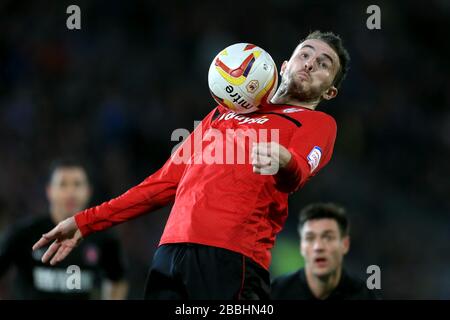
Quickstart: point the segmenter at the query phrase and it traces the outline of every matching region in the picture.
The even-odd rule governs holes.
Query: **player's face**
[[[310,220],[305,223],[301,231],[301,252],[305,260],[305,268],[318,277],[326,277],[340,270],[342,265],[344,255],[348,252],[349,246],[349,236],[341,237],[339,228],[337,222],[333,219],[318,219],[316,220]]]
[[[83,168],[75,167],[69,167],[65,168],[59,168],[54,171],[47,189],[47,195],[52,211],[57,215],[57,220],[62,220],[73,215],[79,211],[84,209],[88,203],[91,193],[89,184],[86,173]]]
[[[285,61],[282,66],[281,71],[282,78],[281,82],[286,84],[289,94],[300,101],[315,101],[321,98],[328,100],[334,98],[337,94],[337,89],[333,86],[333,82],[340,67],[339,58],[335,51],[326,43],[320,40],[311,39],[303,42],[297,47],[289,61]]]

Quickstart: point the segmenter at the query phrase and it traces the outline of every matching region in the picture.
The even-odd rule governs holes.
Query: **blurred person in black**
[[[86,207],[91,196],[91,188],[86,168],[79,162],[73,159],[63,159],[54,162],[51,167],[46,191],[49,204],[49,214],[42,216],[28,218],[12,226],[0,236],[0,277],[12,266],[16,267],[16,278],[13,289],[15,298],[20,299],[90,299],[94,298],[111,299],[125,299],[128,291],[128,285],[124,278],[124,266],[121,255],[121,248],[115,235],[111,232],[98,234],[91,237],[78,247],[67,261],[57,267],[50,266],[42,263],[41,258],[47,248],[32,252],[31,247],[35,240],[48,230],[80,210]],[[67,268],[73,265],[78,266],[80,271],[79,287],[68,286],[67,282],[74,271]]]
[[[348,253],[350,245],[349,224],[344,208],[331,203],[316,203],[306,207],[300,212],[298,230],[300,238],[300,250],[305,262],[305,267],[295,272],[276,278],[272,284],[271,298],[277,300],[339,300],[354,299],[369,300],[378,298],[374,291],[368,289],[365,282],[349,275],[343,266],[344,256]]]

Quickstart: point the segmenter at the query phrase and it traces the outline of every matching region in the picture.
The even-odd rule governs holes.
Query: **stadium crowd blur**
[[[387,299],[450,298],[450,86],[449,69],[450,43],[437,37],[450,28],[450,4],[445,1],[431,0],[424,6],[409,2],[407,6],[378,0],[382,15],[382,30],[368,30],[366,24],[368,2],[345,3],[332,1],[264,1],[240,3],[184,1],[76,1],[81,8],[82,30],[70,32],[66,27],[66,7],[70,4],[63,1],[0,1],[0,230],[26,216],[44,214],[47,209],[45,190],[48,166],[53,159],[69,154],[88,160],[92,167],[95,191],[93,205],[115,197],[142,180],[162,165],[177,142],[170,139],[175,128],[193,129],[194,120],[199,120],[215,106],[207,87],[207,73],[211,60],[220,49],[235,42],[252,42],[268,50],[279,66],[288,58],[299,41],[311,30],[333,31],[341,35],[352,57],[351,69],[337,99],[322,104],[317,108],[334,116],[338,124],[338,135],[333,158],[329,165],[290,200],[290,216],[273,256],[284,243],[293,243],[289,255],[298,256],[296,228],[297,213],[305,205],[314,201],[334,201],[346,207],[351,221],[352,248],[345,264],[357,275],[365,279],[367,266],[375,264],[381,267],[382,296]],[[115,228],[124,246],[129,265],[130,298],[141,299],[146,273],[170,209],[165,208]],[[9,285],[12,275],[0,280],[0,298],[10,297]],[[274,274],[299,267],[274,260]]]

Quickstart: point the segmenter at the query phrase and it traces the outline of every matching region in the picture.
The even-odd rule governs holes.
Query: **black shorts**
[[[269,272],[242,254],[221,248],[196,244],[181,243],[163,245],[158,248],[153,259],[153,263],[148,275],[145,292],[145,299],[180,300],[194,299],[211,300],[268,300],[270,295],[270,279]]]

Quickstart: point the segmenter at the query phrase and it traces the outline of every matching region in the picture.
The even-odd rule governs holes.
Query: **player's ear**
[[[343,251],[344,255],[347,254],[350,248],[350,238],[348,235],[343,238]]]
[[[305,253],[303,249],[301,235],[300,237],[299,246],[299,250],[300,254],[303,258],[305,257]]]
[[[301,240],[300,242],[299,249],[300,255],[304,258],[305,257],[305,253],[301,244]]]
[[[283,74],[286,68],[288,61],[285,60],[282,65],[280,71],[280,75],[283,76]]]
[[[336,97],[338,93],[338,89],[334,86],[332,86],[326,90],[322,95],[322,98],[326,100],[330,100]]]

